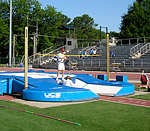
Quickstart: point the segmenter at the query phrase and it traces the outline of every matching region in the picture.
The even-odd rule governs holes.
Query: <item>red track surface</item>
[[[116,79],[116,75],[127,75],[128,76],[128,80],[132,80],[139,81],[141,76],[141,73],[136,73],[132,72],[134,73],[129,72],[131,73],[127,72],[111,72],[110,75],[110,79]],[[72,71],[64,71],[67,73],[75,73],[82,74],[80,73],[85,74],[91,74],[95,76],[97,74],[103,74],[107,75],[107,73],[106,72],[98,71],[74,71],[70,70]],[[0,71],[22,71],[25,69],[23,68],[10,68],[0,67]],[[38,70],[42,70],[46,72],[57,72],[57,70],[45,69],[32,69],[36,71]],[[150,79],[150,73],[148,74],[147,74]]]
[[[135,99],[131,98],[117,97],[111,97],[105,96],[101,96],[100,99],[101,100],[114,102],[119,103],[134,105],[148,107],[150,107],[150,101],[146,100]],[[139,81],[140,79],[141,74],[139,73],[134,73],[118,72],[111,72],[110,75],[110,79],[115,79],[116,77],[116,75],[126,75],[128,76],[128,80]],[[90,71],[64,71],[67,73],[75,73],[82,74],[80,73],[85,74],[93,74],[95,76],[97,74],[106,74],[104,75],[108,74],[106,72]],[[0,67],[0,71],[22,71],[25,69],[21,68],[10,68]],[[0,99],[3,100],[10,100],[15,99],[11,96],[5,95],[7,96],[0,96]],[[36,71],[39,70],[44,70],[46,72],[57,72],[57,70],[40,69],[39,69],[32,69]],[[150,74],[147,74],[149,78],[150,78]]]
[[[146,100],[135,99],[131,98],[117,97],[111,97],[105,96],[101,96],[100,99],[101,100],[114,102],[119,103],[127,104],[139,106],[150,107],[150,101]]]
[[[0,100],[8,100],[8,101],[16,99],[12,96],[6,95],[2,95],[4,96],[0,96]]]

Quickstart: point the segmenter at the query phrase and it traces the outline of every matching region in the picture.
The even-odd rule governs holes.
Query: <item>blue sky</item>
[[[83,14],[87,14],[94,19],[95,23],[99,25],[98,26],[97,28],[99,28],[99,26],[105,27],[107,26],[109,31],[113,31],[120,32],[119,28],[121,23],[121,16],[122,16],[127,13],[129,5],[131,5],[137,0],[38,0],[42,5],[43,9],[46,5],[50,5],[55,7],[57,11],[61,12],[71,18],[71,20],[72,22],[74,18],[78,16],[82,16]]]

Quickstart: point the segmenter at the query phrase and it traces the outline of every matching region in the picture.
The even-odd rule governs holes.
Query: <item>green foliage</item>
[[[8,11],[9,13],[9,8],[7,2],[0,2],[0,55],[3,56],[7,57],[8,51],[9,50],[7,45],[9,44],[9,40],[8,42],[9,38],[9,15]]]
[[[98,25],[96,23],[95,25],[93,18],[90,17],[86,14],[84,14],[84,15],[76,17],[74,19],[70,24],[76,28],[76,32],[79,39],[92,40],[99,39],[99,33],[97,29],[94,28]]]
[[[28,24],[29,30],[29,35],[28,39],[29,47],[29,55],[33,55],[33,39],[34,35],[36,32],[36,27],[35,27],[38,21],[38,31],[37,46],[37,50],[38,52],[43,50],[51,46],[56,46],[56,42],[58,37],[62,37],[63,36],[68,32],[63,30],[59,30],[60,25],[68,25],[69,22],[71,26],[72,25],[75,26],[78,39],[89,42],[98,41],[100,36],[99,35],[99,29],[96,29],[97,25],[96,23],[95,25],[93,18],[92,18],[86,14],[83,15],[79,17],[75,17],[73,21],[71,23],[70,20],[72,20],[65,15],[60,12],[56,11],[56,9],[52,6],[48,5],[43,9],[41,8],[41,4],[36,0],[13,0],[12,4],[12,34],[16,34],[15,47],[15,57],[20,57],[24,55],[24,29]],[[1,57],[8,57],[9,45],[9,14],[10,16],[9,7],[10,9],[9,1],[0,0],[0,53]],[[102,38],[105,38],[106,36],[104,32],[102,32]],[[73,31],[70,32],[73,33]]]
[[[133,38],[142,37],[149,37],[150,27],[150,1],[148,0],[136,0],[133,4],[133,5],[128,8],[128,13],[122,16],[122,20],[120,30],[121,28],[120,37],[123,38],[128,38],[135,37]]]
[[[109,33],[110,37],[119,37],[119,33],[115,32],[116,31],[112,31]]]
[[[55,8],[51,6],[47,5],[48,6],[43,9],[41,8],[41,4],[36,0],[13,0],[12,15],[12,28],[13,34],[17,34],[15,48],[15,53],[16,57],[19,56],[23,56],[24,52],[24,30],[25,26],[29,25],[29,55],[33,55],[33,36],[36,32],[36,28],[32,26],[36,26],[36,22],[38,19],[38,34],[41,35],[45,35],[46,37],[42,36],[39,36],[37,42],[38,40],[38,51],[40,51],[44,49],[54,45],[56,41],[57,40],[53,37],[58,37],[61,31],[58,30],[58,27],[63,24],[67,24],[70,20],[68,17],[60,12],[57,12]],[[0,50],[1,56],[5,56],[5,58],[8,54],[9,40],[9,2],[7,1],[3,1],[1,0],[0,3]],[[27,22],[27,16],[28,18],[28,23]],[[48,36],[52,36],[51,37],[47,37]]]

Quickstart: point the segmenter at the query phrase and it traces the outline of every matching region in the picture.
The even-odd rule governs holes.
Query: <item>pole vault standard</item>
[[[107,32],[107,81],[109,81],[110,77],[110,64],[109,51],[109,34]]]
[[[109,81],[110,77],[110,64],[109,51],[109,40],[108,27],[101,27],[100,25],[100,43],[101,41],[101,29],[104,28],[106,29],[106,35],[107,39],[106,37],[107,50],[107,81]]]
[[[28,89],[28,27],[25,27],[25,59],[24,63],[25,63],[24,69],[25,73],[24,72],[25,84],[25,89]]]

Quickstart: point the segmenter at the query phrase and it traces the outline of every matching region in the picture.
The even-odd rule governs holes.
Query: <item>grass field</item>
[[[138,99],[146,100],[150,100],[150,94],[146,94],[145,95],[141,95],[131,96],[128,97]],[[138,91],[140,91],[140,89],[141,91],[140,86],[135,86],[135,90]],[[142,91],[147,91],[147,89],[142,89]]]
[[[130,96],[130,98],[140,99],[145,100],[150,100],[150,94],[144,94],[146,95],[142,95]]]
[[[66,120],[79,123],[82,125],[80,126],[74,125],[56,120],[23,112],[10,109],[6,108],[1,108],[0,106],[0,130],[3,131],[77,131],[75,130],[82,131],[149,131],[150,129],[150,108],[131,105],[122,104],[102,101],[88,102],[89,103],[70,105],[57,107],[41,109],[8,101],[6,101],[0,100],[0,105],[7,106],[24,110],[33,111],[31,112],[39,113],[44,115],[48,115],[54,117]]]

